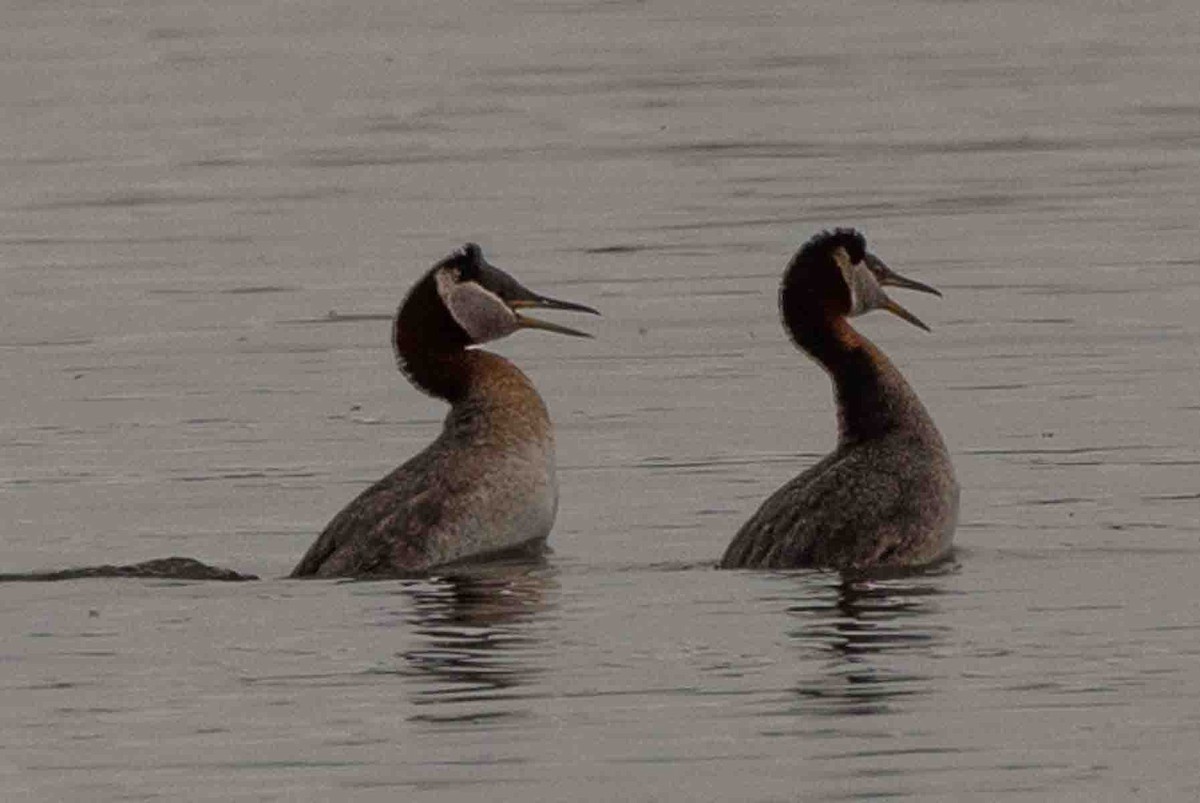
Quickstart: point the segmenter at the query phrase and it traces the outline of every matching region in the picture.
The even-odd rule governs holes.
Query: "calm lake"
[[[186,555],[265,578],[242,584],[111,579],[0,584],[0,779],[4,801],[379,801],[1195,800],[1200,797],[1200,249],[1200,16],[1193,2],[642,2],[95,2],[16,2],[0,10],[0,360],[1,574]],[[534,290],[600,308],[603,319],[555,318],[595,333],[594,341],[525,332],[496,345],[537,383],[557,424],[562,500],[545,562],[414,581],[338,582],[282,580],[328,519],[363,488],[431,441],[446,411],[395,372],[389,318],[411,283],[435,261],[469,239]],[[834,446],[834,410],[828,377],[792,347],[778,320],[775,291],[786,260],[815,231],[853,224],[890,266],[946,295],[893,294],[934,328],[930,335],[882,313],[856,322],[903,370],[943,431],[963,486],[956,561],[934,573],[865,583],[818,572],[716,572],[712,567],[739,526],[769,493]]]

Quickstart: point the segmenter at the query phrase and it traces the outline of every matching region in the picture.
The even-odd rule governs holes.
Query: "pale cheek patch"
[[[845,248],[839,247],[833,251],[832,256],[840,271],[844,282],[849,290],[850,300],[850,316],[863,312],[857,272]]]
[[[846,271],[851,297],[851,316],[860,315],[875,309],[888,308],[889,300],[875,275],[863,261],[848,267]]]
[[[482,343],[510,334],[518,328],[517,316],[498,296],[474,282],[459,284],[448,271],[439,273],[436,278],[438,291],[449,312],[473,343]]]

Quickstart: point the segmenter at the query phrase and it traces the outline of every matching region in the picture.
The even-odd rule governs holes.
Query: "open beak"
[[[932,331],[926,324],[913,314],[891,299],[885,296],[880,308],[892,313],[904,320],[928,332]]]
[[[913,290],[935,295],[941,297],[942,293],[932,286],[901,276],[872,254],[866,254],[866,263],[880,285]],[[930,333],[930,328],[917,317],[893,300],[885,295],[879,307]]]
[[[598,311],[588,306],[554,299],[530,293],[528,296],[508,301],[509,307],[513,310],[520,328],[539,329],[566,335],[591,338],[591,334],[522,314],[517,310],[526,309],[553,309],[588,313],[595,315],[601,315]]]

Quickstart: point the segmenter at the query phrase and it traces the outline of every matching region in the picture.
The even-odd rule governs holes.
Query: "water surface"
[[[0,765],[11,800],[859,800],[1195,800],[1200,707],[1198,400],[1200,22],[1189,2],[1144,5],[926,2],[710,5],[678,2],[381,3],[17,4],[3,12],[2,217],[0,500],[6,573],[187,555],[272,579],[284,576],[334,511],[434,437],[444,410],[394,373],[387,321],[405,290],[430,263],[470,238],[534,289],[601,308],[593,342],[524,333],[497,346],[534,377],[558,425],[562,506],[545,563],[413,582],[201,584],[128,579],[0,585]],[[790,252],[821,226],[858,225],[889,264],[947,294],[905,300],[935,329],[931,335],[884,316],[860,322],[911,379],[952,447],[964,493],[956,563],[930,575],[862,583],[820,573],[714,572],[710,567],[761,498],[833,446],[833,412],[827,378],[789,345],[774,313],[777,279]]]

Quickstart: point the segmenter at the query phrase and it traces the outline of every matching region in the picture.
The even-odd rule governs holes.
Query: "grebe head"
[[[580,337],[592,337],[587,333],[524,315],[519,310],[537,308],[566,310],[599,314],[596,310],[586,306],[542,296],[526,288],[510,275],[487,262],[480,247],[473,243],[468,243],[435,265],[431,271],[438,297],[453,321],[466,337],[468,345],[477,345],[506,336],[522,328],[532,328]]]
[[[821,232],[804,244],[789,263],[781,291],[781,303],[787,316],[791,305],[817,302],[826,316],[854,317],[876,309],[883,309],[927,331],[929,327],[918,318],[888,296],[882,287],[891,286],[920,291],[941,296],[941,292],[930,286],[901,276],[867,250],[864,236],[856,230],[839,228],[831,232]]]

